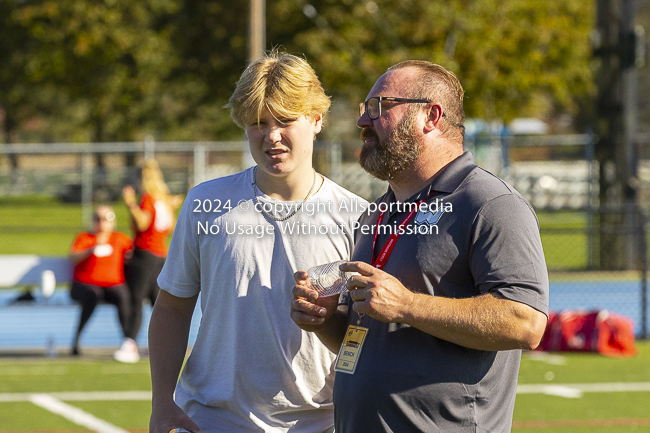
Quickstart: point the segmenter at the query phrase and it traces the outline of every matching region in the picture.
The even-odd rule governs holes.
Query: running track
[[[36,302],[23,304],[11,304],[11,300],[18,296],[19,292],[14,290],[0,290],[0,351],[27,350],[42,350],[50,340],[58,350],[67,350],[71,344],[79,313],[79,306],[72,305],[66,289],[58,289],[48,301],[38,296]],[[630,317],[634,320],[637,334],[641,333],[641,291],[639,281],[572,281],[551,283],[550,309],[556,311],[567,309],[604,309]],[[81,347],[118,347],[121,342],[121,334],[117,321],[116,309],[110,305],[99,305],[95,311],[82,335]],[[149,305],[144,306],[143,325],[137,338],[138,344],[142,347],[147,347],[147,332],[151,309]],[[195,341],[201,316],[197,301],[197,308],[194,313],[190,334],[190,346]],[[650,319],[647,326],[650,330]]]

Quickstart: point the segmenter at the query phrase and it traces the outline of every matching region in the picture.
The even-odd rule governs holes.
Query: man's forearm
[[[94,246],[87,249],[80,251],[74,251],[70,253],[69,258],[69,259],[73,265],[74,266],[75,266],[87,258],[91,255],[94,249]]]
[[[347,326],[347,306],[340,306],[332,317],[328,318],[327,322],[324,324],[322,329],[315,331],[316,334],[322,343],[333,353],[338,353],[344,337]]]
[[[534,349],[539,343],[546,325],[546,315],[527,305],[488,294],[472,298],[457,299],[421,294],[415,294],[413,302],[404,322],[434,336],[468,348],[486,350]]]

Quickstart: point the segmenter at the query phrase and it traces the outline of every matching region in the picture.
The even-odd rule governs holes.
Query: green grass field
[[[25,399],[28,394],[48,394],[103,421],[130,432],[146,432],[150,410],[150,379],[147,360],[131,365],[114,362],[108,354],[94,354],[82,358],[8,357],[0,358],[0,432],[42,432],[85,431],[90,430]],[[626,359],[607,358],[596,354],[524,354],[519,377],[519,385],[554,385],[562,389],[583,386],[578,384],[603,384],[597,392],[584,391],[582,395],[569,397],[539,393],[518,394],[516,404],[512,431],[571,433],[586,432],[650,432],[650,342],[639,342],[639,355]],[[613,383],[619,386],[635,386],[643,390],[614,391],[610,389]],[[111,391],[110,401],[97,392]],[[62,392],[79,392],[72,397]],[[144,391],[134,396],[133,391]]]
[[[581,212],[568,212],[538,212],[538,217],[540,224],[542,242],[547,263],[548,269],[560,269],[565,270],[584,269],[588,263],[587,258],[587,236],[583,231],[587,225],[587,217],[585,213]],[[571,230],[575,230],[575,232],[563,233],[554,233],[550,231],[554,229]]]
[[[569,398],[540,394],[528,394],[518,395],[515,408],[513,431],[557,432],[566,433],[594,431],[599,433],[610,432],[650,432],[650,351],[650,342],[637,342],[639,354],[632,358],[623,359],[609,358],[594,354],[554,354],[547,356],[525,355],[522,362],[519,378],[519,384],[537,384],[556,385],[560,384],[625,383],[646,383],[646,391],[586,392],[579,398]]]
[[[93,392],[103,391],[122,392],[151,390],[148,362],[144,360],[136,364],[121,364],[112,360],[110,354],[85,356],[80,359],[69,358],[21,357],[13,356],[0,358],[0,432],[27,431],[88,431],[87,427],[76,424],[29,401],[7,401],[13,396],[18,400],[22,393]],[[120,400],[114,400],[63,401],[117,427],[131,431],[143,431],[147,428],[150,411],[150,400]]]
[[[77,233],[84,230],[88,230],[91,226],[83,224],[82,219],[81,204],[63,204],[55,198],[27,196],[29,197],[6,197],[0,198],[0,254],[34,254],[44,256],[64,256],[69,253],[69,249]],[[122,201],[110,204],[116,213],[117,225],[116,230],[131,234],[129,215],[128,210]]]
[[[639,343],[639,355],[629,359],[612,359],[593,354],[524,355],[520,373],[520,385],[555,385],[561,388],[518,395],[515,409],[513,432],[650,432],[650,342]],[[89,431],[88,427],[77,424],[31,400],[34,394],[46,399],[53,396],[67,405],[69,410],[77,408],[120,429],[135,432],[147,432],[150,404],[148,394],[150,383],[147,359],[133,365],[115,363],[108,354],[87,355],[80,359],[10,356],[0,355],[0,433],[14,432]],[[64,204],[47,197],[0,198],[0,254],[66,255],[75,234],[83,229],[80,205]],[[581,232],[586,225],[586,214],[577,212],[542,213],[538,215],[542,229],[542,239],[549,268],[568,272],[551,274],[558,278],[573,278],[581,274],[570,271],[584,268],[587,262],[587,236]],[[130,233],[128,213],[122,203],[115,203],[119,231]],[[640,384],[640,390],[610,390],[612,383]],[[604,384],[598,392],[580,391],[581,384]],[[607,276],[609,278],[638,278],[637,271]],[[574,233],[554,233],[544,230],[557,229],[577,229]],[[81,392],[76,397],[56,393]],[[110,391],[109,397],[96,393]],[[129,392],[140,392],[135,397]],[[607,277],[599,274],[596,279]]]

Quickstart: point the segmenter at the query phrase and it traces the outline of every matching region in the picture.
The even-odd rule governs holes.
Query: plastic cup
[[[346,261],[338,261],[321,265],[310,268],[307,272],[309,276],[309,287],[319,293],[319,296],[323,297],[334,296],[346,290],[346,280],[355,273],[349,272],[344,272],[339,269],[340,264],[346,263]]]

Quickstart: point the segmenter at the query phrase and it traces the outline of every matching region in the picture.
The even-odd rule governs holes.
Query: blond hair
[[[418,70],[418,77],[407,86],[407,93],[406,97],[420,99],[428,99],[441,104],[445,116],[440,124],[440,129],[444,136],[450,140],[462,144],[465,130],[464,123],[465,118],[463,106],[464,91],[460,82],[455,74],[441,66],[428,61],[414,60],[407,60],[390,67],[388,71],[406,68],[414,68]]]
[[[170,203],[169,197],[170,193],[169,189],[165,183],[162,173],[156,160],[152,159],[146,159],[140,165],[140,173],[142,190],[150,195],[156,200],[160,200],[167,204]]]
[[[242,74],[226,107],[231,107],[231,116],[235,123],[243,129],[249,125],[258,123],[262,112],[265,108],[281,119],[297,118],[304,115],[313,121],[318,115],[324,115],[330,107],[330,99],[325,93],[319,80],[314,71],[306,60],[290,54],[281,54],[273,50],[260,59],[250,64]]]

